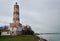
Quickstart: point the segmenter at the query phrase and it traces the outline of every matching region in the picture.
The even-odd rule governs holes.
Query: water
[[[60,34],[52,34],[46,35],[48,34],[44,35],[39,35],[39,37],[46,39],[49,41],[60,41]]]

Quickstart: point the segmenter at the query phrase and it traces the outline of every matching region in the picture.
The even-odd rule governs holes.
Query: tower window
[[[14,32],[13,30],[12,35]]]

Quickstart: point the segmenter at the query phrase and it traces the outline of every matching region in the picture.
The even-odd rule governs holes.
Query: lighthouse
[[[13,11],[14,9],[13,14],[13,19],[12,17],[13,21],[14,22],[10,23],[10,29],[11,35],[17,35],[22,33],[22,24],[20,22],[19,10],[19,4],[18,6],[17,1],[14,6],[14,7]]]
[[[16,4],[14,6],[13,18],[13,22],[15,23],[19,23],[20,22],[19,15],[19,4],[18,6],[16,1]]]

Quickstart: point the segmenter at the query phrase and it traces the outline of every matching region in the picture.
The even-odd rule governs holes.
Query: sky
[[[13,14],[13,7],[16,1],[17,2],[18,2],[20,13],[20,23],[22,23],[24,25],[30,25],[33,31],[41,33],[52,32],[59,32],[60,34],[60,0],[0,0],[0,26],[6,25],[10,25],[8,24],[12,22]]]

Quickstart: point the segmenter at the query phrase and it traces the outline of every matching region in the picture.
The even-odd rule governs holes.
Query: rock
[[[40,41],[48,41],[46,39],[40,38]]]
[[[45,39],[41,38],[38,36],[36,36],[39,41],[48,41]]]

